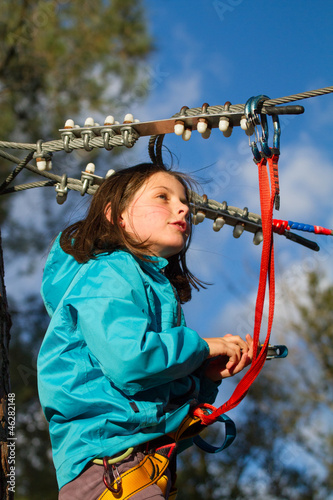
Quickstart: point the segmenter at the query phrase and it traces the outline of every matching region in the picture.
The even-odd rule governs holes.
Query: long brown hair
[[[165,172],[174,177],[183,185],[188,200],[193,181],[186,174],[169,170],[164,166],[151,163],[143,163],[136,166],[117,171],[103,182],[94,195],[92,201],[85,218],[73,224],[63,231],[60,241],[61,246],[64,251],[74,257],[80,264],[96,257],[98,253],[111,252],[117,249],[127,250],[137,257],[144,259],[149,245],[144,242],[138,242],[134,239],[121,227],[120,216],[141,186],[154,174],[160,172]],[[186,252],[190,242],[191,232],[188,241],[182,251],[168,259],[168,264],[165,269],[165,274],[177,290],[181,303],[187,302],[191,297],[191,288],[198,289],[205,286],[188,270],[186,262]],[[104,214],[111,208],[111,222]]]

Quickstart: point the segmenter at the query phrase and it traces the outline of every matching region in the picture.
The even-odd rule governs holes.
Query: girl
[[[190,300],[192,287],[198,289],[201,284],[188,270],[185,257],[191,234],[189,206],[189,181],[184,175],[153,164],[142,164],[119,171],[103,182],[94,196],[86,218],[67,228],[58,238],[52,248],[45,267],[41,293],[51,320],[38,357],[38,379],[40,399],[49,427],[61,500],[88,500],[120,498],[147,499],[168,498],[174,478],[174,443],[168,434],[178,429],[193,404],[214,402],[221,379],[239,373],[252,359],[252,338],[248,335],[245,341],[238,336],[227,335],[222,338],[202,338],[185,324],[180,304]]]

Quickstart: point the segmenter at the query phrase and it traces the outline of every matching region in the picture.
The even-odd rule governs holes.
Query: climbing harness
[[[165,472],[175,455],[176,444],[174,443],[169,445],[161,446],[145,456],[138,465],[130,469],[123,473],[119,473],[117,465],[113,464],[110,466],[107,462],[107,458],[104,459],[104,473],[103,478],[106,489],[100,496],[98,500],[106,500],[117,499],[126,500],[130,498],[135,494],[139,492],[153,484],[157,484],[162,491],[163,496],[166,494],[169,479]],[[177,489],[173,488],[169,495],[170,500],[176,498]]]
[[[157,484],[165,495],[169,479],[165,473],[168,467],[171,475],[171,491],[168,499],[176,498],[177,489],[175,487],[175,470],[176,448],[178,443],[183,440],[192,438],[196,445],[206,452],[217,453],[230,446],[236,435],[236,428],[234,422],[226,415],[222,415],[215,420],[225,424],[225,436],[224,443],[219,447],[211,446],[198,435],[205,427],[200,416],[191,413],[186,416],[177,430],[159,438],[127,450],[119,456],[93,460],[94,464],[103,465],[104,470],[103,479],[106,489],[99,498],[105,500],[117,498],[125,500],[145,488],[153,484]],[[119,464],[126,458],[136,451],[141,451],[145,456],[138,465],[121,474],[118,469]],[[203,413],[208,413],[215,409],[212,405],[203,404],[199,406]]]

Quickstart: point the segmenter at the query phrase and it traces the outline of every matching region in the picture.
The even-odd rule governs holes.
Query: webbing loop
[[[210,414],[202,415],[202,423],[206,425],[210,425],[226,412],[236,407],[245,396],[249,388],[260,372],[265,362],[267,354],[274,313],[275,293],[274,260],[274,250],[272,224],[274,203],[277,192],[277,185],[274,181],[273,169],[271,165],[268,172],[267,163],[273,161],[263,157],[257,164],[258,170],[260,198],[263,238],[263,245],[261,258],[259,284],[255,309],[255,315],[253,339],[254,346],[260,346],[259,338],[261,327],[266,290],[267,280],[269,287],[269,302],[268,321],[266,337],[261,349],[254,349],[253,359],[250,368],[240,381],[228,401],[215,410]],[[278,162],[278,154],[274,161]]]
[[[222,445],[218,447],[212,445],[203,440],[199,434],[193,438],[193,442],[201,449],[206,452],[211,453],[219,453],[232,444],[236,436],[236,428],[235,424],[227,415],[223,414],[218,416],[215,420],[225,424],[225,437],[224,441]],[[204,426],[205,416],[210,413],[217,410],[214,406],[206,404],[201,404],[195,408],[193,412],[193,416],[199,417]]]

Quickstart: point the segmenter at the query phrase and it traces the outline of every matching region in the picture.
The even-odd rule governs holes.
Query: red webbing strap
[[[257,164],[258,168],[260,197],[263,239],[263,245],[261,259],[259,283],[256,303],[253,340],[255,347],[260,345],[259,339],[265,298],[267,279],[269,284],[269,307],[266,339],[261,350],[254,349],[253,359],[250,368],[237,385],[230,399],[220,407],[211,413],[206,415],[200,408],[193,414],[200,417],[203,424],[206,425],[212,424],[219,416],[237,406],[245,396],[249,388],[260,372],[265,362],[273,320],[274,311],[275,295],[274,258],[273,231],[272,232],[273,209],[276,192],[276,185],[273,178],[273,164],[272,159],[263,159]],[[267,160],[269,164],[270,174],[268,176],[267,166]],[[274,157],[274,167],[277,167],[277,161]]]
[[[271,182],[272,186],[272,194],[274,191],[274,199],[275,209],[279,211],[280,205],[280,195],[279,180],[278,165],[279,155],[275,153],[268,160],[269,165]]]

